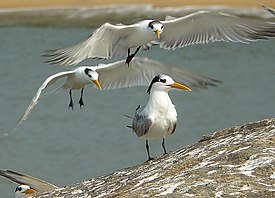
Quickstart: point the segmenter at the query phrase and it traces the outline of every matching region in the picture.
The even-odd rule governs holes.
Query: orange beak
[[[160,40],[160,34],[161,34],[159,29],[158,28],[155,32],[155,34],[156,34],[158,39]]]
[[[101,85],[100,84],[98,80],[92,80],[93,83],[102,91]]]
[[[36,190],[31,188],[29,189],[28,189],[25,191],[23,192],[26,194],[32,194],[36,193]]]
[[[172,88],[176,88],[184,90],[190,91],[192,90],[188,87],[179,83],[175,82],[171,85]]]

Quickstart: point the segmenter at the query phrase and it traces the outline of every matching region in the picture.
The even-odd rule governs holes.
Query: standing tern
[[[28,197],[32,195],[34,196],[38,192],[40,192],[51,191],[59,187],[52,184],[37,178],[21,173],[17,172],[12,170],[0,169],[0,176],[4,177],[15,183],[19,184],[20,185],[16,187],[15,193],[15,197],[17,198],[21,198]]]
[[[173,76],[173,78],[182,82],[192,87],[205,88],[208,86],[214,86],[220,81],[195,74],[173,66],[163,64],[159,62],[145,58],[136,57],[132,62],[129,68],[125,67],[124,60],[108,64],[101,64],[97,66],[82,66],[70,71],[60,72],[48,77],[42,84],[33,98],[30,104],[24,113],[17,122],[12,131],[14,131],[27,117],[37,103],[43,91],[50,85],[62,78],[66,78],[65,83],[58,89],[69,89],[70,99],[69,107],[73,108],[72,95],[71,89],[81,89],[81,96],[79,101],[80,107],[84,105],[82,97],[84,86],[92,82],[100,89],[109,90],[129,87],[138,86],[145,86],[149,84],[151,80],[156,74],[163,73]]]
[[[88,58],[99,58],[108,59],[114,57],[123,58],[127,57],[125,62],[129,65],[130,62],[140,49],[147,50],[152,45],[157,45],[161,48],[172,50],[195,44],[203,44],[217,41],[236,42],[247,43],[261,39],[267,39],[275,36],[275,23],[263,20],[255,19],[249,19],[215,11],[199,11],[182,17],[170,19],[171,17],[165,21],[145,20],[129,25],[113,25],[109,23],[105,23],[97,29],[85,40],[75,45],[69,47],[48,51],[43,55],[49,58],[48,62],[53,64],[68,65],[74,65]],[[135,49],[135,53],[131,54],[130,49]]]
[[[130,126],[137,136],[145,139],[148,158],[148,161],[154,159],[150,156],[148,140],[163,138],[162,145],[165,155],[167,152],[165,146],[165,137],[175,132],[177,120],[177,112],[168,94],[168,91],[173,88],[184,89],[182,90],[192,91],[189,87],[176,82],[169,76],[161,74],[156,76],[155,76],[151,82],[147,91],[150,95],[149,99],[146,105],[141,107],[140,104],[137,108],[133,119],[132,126]]]

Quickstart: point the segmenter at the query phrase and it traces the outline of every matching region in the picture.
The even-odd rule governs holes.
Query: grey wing
[[[221,41],[249,43],[251,41],[255,41],[259,39],[266,39],[269,37],[275,37],[275,24],[267,21],[254,19],[248,19],[223,13],[219,12],[209,11],[200,11],[195,13],[182,17],[167,21],[162,21],[164,29],[161,35],[161,39],[159,42],[161,48],[170,49],[174,49],[194,44],[202,44],[210,42]]]
[[[64,72],[60,72],[51,76],[48,77],[42,84],[39,88],[37,92],[33,98],[30,104],[26,110],[25,110],[24,114],[20,117],[15,126],[13,129],[13,131],[17,129],[21,123],[25,120],[30,113],[34,107],[38,102],[39,99],[44,89],[45,89],[51,84],[52,84],[59,79],[72,74],[75,72],[73,71],[66,71]]]
[[[186,85],[192,87],[206,88],[208,86],[215,86],[218,81],[214,79],[202,76],[185,70],[177,67],[166,64],[147,58],[135,57],[130,64],[129,67],[126,65],[124,60],[104,65],[100,65],[95,68],[99,75],[99,81],[103,89],[108,90],[122,88],[137,86],[148,86],[154,76],[160,74],[166,74],[172,77],[173,79]]]
[[[120,57],[125,56],[128,48],[119,48],[116,44],[125,37],[129,34],[129,26],[119,25],[113,25],[108,23],[104,23],[101,27],[94,31],[95,32],[84,41],[72,46],[55,50],[49,50],[44,56],[50,58],[50,60],[46,62],[53,64],[59,64],[65,66],[74,65],[88,58],[97,58],[108,59],[114,57]]]
[[[143,114],[142,113],[143,108],[144,110],[144,106],[140,108],[139,108],[136,110],[132,125],[132,128],[134,132],[135,132],[138,137],[140,137],[144,135],[149,131],[153,124],[153,121],[147,116]]]
[[[52,184],[37,178],[24,174],[11,170],[0,169],[0,175],[18,184],[24,184],[29,186],[40,192],[49,191],[58,188],[58,187]]]
[[[175,131],[177,124],[176,122],[172,123],[174,122],[171,122],[169,127],[168,130],[169,134],[173,134]]]

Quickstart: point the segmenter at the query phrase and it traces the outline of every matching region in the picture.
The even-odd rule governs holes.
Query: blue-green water
[[[68,107],[69,98],[67,91],[42,97],[38,104],[25,122],[21,125],[17,131],[4,139],[0,140],[0,168],[13,169],[46,180],[59,186],[74,183],[111,172],[143,162],[147,159],[143,140],[138,138],[126,126],[132,121],[122,115],[127,114],[133,114],[134,110],[138,104],[146,104],[148,97],[145,87],[100,92],[91,86],[86,86],[84,101],[86,106],[82,109],[76,108],[73,112]],[[190,46],[176,51],[167,51],[157,48],[139,54],[167,63],[224,81],[217,87],[189,92],[171,91],[170,95],[178,110],[178,124],[176,133],[167,138],[167,150],[174,150],[199,140],[202,135],[211,133],[216,130],[266,118],[275,117],[275,39],[256,42],[249,45],[222,42],[205,45]],[[23,113],[42,82],[47,76],[65,69],[57,66],[50,66],[44,63],[44,59],[40,56],[45,50],[71,45],[87,37],[92,31],[87,28],[46,28],[18,27],[1,27],[0,32],[0,62],[1,66],[0,79],[0,110],[0,132],[3,133],[12,128],[17,120]],[[0,189],[1,197],[14,197],[14,191],[15,185],[0,177]],[[160,144],[161,140],[151,141],[151,152],[154,157],[163,154]],[[75,102],[79,99],[79,91],[74,93]],[[91,59],[81,64],[95,63]]]

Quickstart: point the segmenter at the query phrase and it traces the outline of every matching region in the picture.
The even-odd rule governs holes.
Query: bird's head
[[[162,23],[160,21],[152,20],[154,21],[150,21],[148,25],[148,29],[151,30],[156,34],[157,38],[158,39],[162,38],[160,36],[162,32],[164,27]]]
[[[98,80],[99,74],[95,71],[89,68],[85,68],[84,71],[85,75],[87,76],[88,80],[92,82],[101,90],[102,90],[102,88]]]
[[[192,90],[188,87],[179,83],[174,81],[171,77],[167,75],[160,74],[156,76],[155,76],[151,82],[148,88],[147,93],[151,94],[151,91],[163,91],[168,92],[171,88],[175,88],[185,90],[190,91]]]
[[[27,185],[20,185],[16,187],[15,192],[15,197],[18,198],[26,197],[27,195],[31,195],[36,193],[37,191],[29,186]]]

